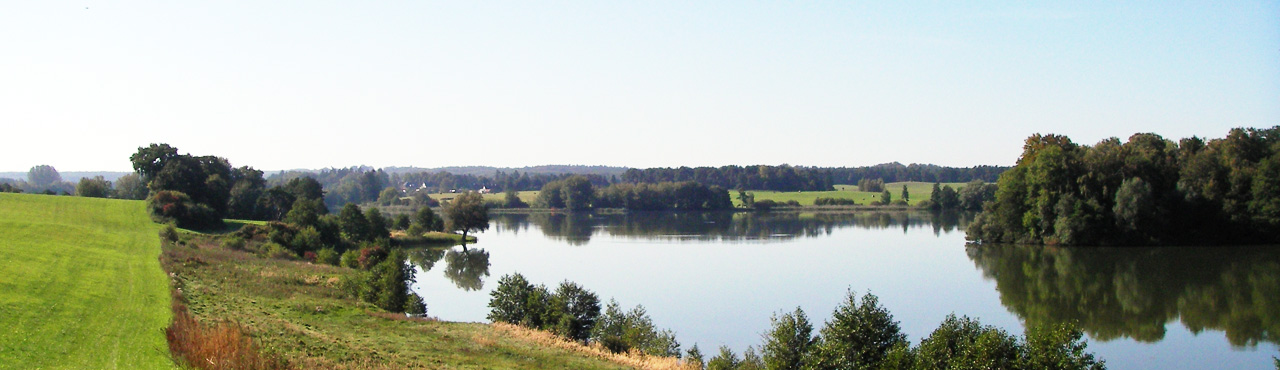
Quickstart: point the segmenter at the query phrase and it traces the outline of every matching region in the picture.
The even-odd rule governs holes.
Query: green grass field
[[[160,245],[157,226],[147,217],[144,202],[58,196],[0,193],[0,368],[148,369],[174,368],[162,329],[168,325],[171,317],[167,278],[159,264]]]
[[[777,192],[773,191],[747,191],[754,194],[757,201],[769,199],[778,202],[786,202],[790,200],[795,200],[803,206],[812,206],[815,199],[820,197],[852,199],[860,205],[867,205],[874,201],[879,201],[881,196],[880,192],[863,192],[857,191],[857,185],[835,185],[836,191]],[[885,184],[885,189],[890,191],[893,201],[900,199],[902,186],[906,184],[910,197],[909,205],[915,205],[931,196],[933,183],[919,182],[896,182]],[[730,192],[735,206],[740,206],[741,202],[737,198],[737,194],[734,190]],[[966,183],[944,183],[941,185],[949,185],[958,190]]]
[[[533,204],[537,197],[539,191],[521,191],[516,193],[520,199],[529,204]],[[438,201],[451,200],[464,193],[432,193],[428,196]],[[484,194],[482,196],[485,201],[501,201],[505,200],[505,194],[500,192],[496,193]]]

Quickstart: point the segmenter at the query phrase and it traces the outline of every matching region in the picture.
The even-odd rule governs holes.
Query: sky
[[[169,143],[185,153],[226,157],[235,165],[270,170],[368,165],[433,167],[473,165],[508,167],[561,164],[649,167],[743,165],[865,166],[894,161],[959,166],[1014,164],[1026,137],[1035,133],[1061,133],[1082,144],[1149,131],[1175,140],[1186,136],[1221,137],[1232,127],[1269,127],[1280,124],[1280,1],[1179,2],[937,2],[586,1],[582,2],[424,1],[14,1],[0,6],[0,171],[21,171],[45,163],[64,171],[130,171],[129,155],[151,143]]]

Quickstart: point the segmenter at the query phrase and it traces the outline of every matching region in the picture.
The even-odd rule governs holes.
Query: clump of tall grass
[[[288,364],[278,357],[263,353],[259,347],[244,332],[240,325],[228,321],[212,325],[202,324],[189,313],[185,305],[181,303],[179,293],[175,292],[172,307],[174,318],[170,326],[164,330],[171,354],[176,361],[192,368],[205,370],[256,369],[288,369]]]
[[[675,357],[653,356],[634,349],[628,352],[615,353],[598,344],[587,345],[546,331],[538,330],[503,322],[493,322],[492,327],[512,337],[523,339],[545,346],[559,348],[583,355],[641,369],[652,370],[680,370],[701,369],[701,364],[684,361]]]

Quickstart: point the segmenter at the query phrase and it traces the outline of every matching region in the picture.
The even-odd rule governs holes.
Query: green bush
[[[159,234],[162,240],[171,243],[176,243],[179,239],[179,235],[175,226],[171,223],[166,225],[160,230]]]
[[[246,243],[244,239],[237,235],[233,235],[222,240],[221,246],[224,248],[234,250],[244,250]]]
[[[341,254],[340,262],[340,266],[349,268],[358,269],[359,267],[359,259],[360,255],[358,251],[354,250],[348,250]]]
[[[271,258],[285,259],[296,258],[297,255],[280,244],[273,242],[268,242],[261,247],[261,254],[266,257]]]
[[[404,310],[405,313],[416,316],[425,316],[427,313],[427,307],[421,296],[415,293],[409,293],[408,299],[405,305]]]
[[[319,250],[316,254],[317,258],[316,257],[317,262],[326,264],[330,265],[339,266],[341,257],[333,248],[324,248]]]

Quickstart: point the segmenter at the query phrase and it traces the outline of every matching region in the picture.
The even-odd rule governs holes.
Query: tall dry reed
[[[496,329],[502,331],[511,336],[531,341],[546,346],[564,349],[586,356],[597,358],[640,369],[651,370],[689,370],[700,369],[699,365],[690,363],[674,357],[651,356],[635,351],[624,353],[614,353],[599,345],[585,345],[575,341],[569,340],[549,332],[532,329],[508,323],[497,322],[491,325]]]

